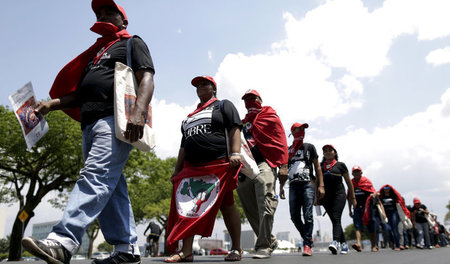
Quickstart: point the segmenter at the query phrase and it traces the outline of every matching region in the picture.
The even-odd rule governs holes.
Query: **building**
[[[54,225],[58,223],[58,221],[54,221],[52,222],[48,222],[36,224],[33,224],[32,229],[32,236],[37,239],[44,239],[47,237],[51,230]],[[82,238],[82,243],[77,253],[78,254],[87,255],[89,246],[89,239],[86,233]],[[97,237],[94,242],[93,247],[93,252],[97,252],[97,246],[105,241],[102,233],[100,229]]]
[[[254,249],[254,246],[256,242],[256,236],[253,231],[254,230],[244,230],[246,231],[241,231],[241,240],[240,238],[241,247],[243,250],[250,251]],[[231,250],[231,238],[227,230],[224,230],[224,240],[225,240],[224,244],[227,250]]]
[[[0,208],[0,239],[5,237],[5,233],[6,221],[7,212],[6,208]]]
[[[276,235],[277,240],[280,240],[291,241],[290,238],[290,232],[288,231],[284,231],[286,232],[278,232]]]

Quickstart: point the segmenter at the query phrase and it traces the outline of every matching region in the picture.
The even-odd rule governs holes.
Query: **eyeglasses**
[[[384,190],[391,189],[389,188],[391,187],[387,186],[383,188]]]

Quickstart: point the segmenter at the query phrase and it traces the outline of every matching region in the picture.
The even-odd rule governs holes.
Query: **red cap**
[[[212,85],[213,83],[215,89],[217,89],[217,85],[215,81],[212,77],[208,76],[198,76],[194,78],[193,78],[191,82],[191,84],[195,87],[197,87],[198,82],[202,80],[206,80],[212,82]]]
[[[353,165],[352,172],[357,171],[357,170],[362,171],[361,167],[357,165],[355,165],[354,167]]]
[[[97,14],[100,10],[102,7],[107,6],[111,7],[115,9],[120,12],[125,20],[128,20],[126,14],[124,10],[121,6],[116,4],[113,0],[92,0],[92,1],[91,5],[94,12],[95,13]]]
[[[419,203],[420,204],[421,203],[418,197],[414,197],[413,200],[413,202],[414,204]]]
[[[293,130],[300,127],[308,128],[310,126],[306,123],[294,123],[291,127],[291,132],[295,131]]]
[[[322,149],[322,150],[326,148],[327,147],[329,147],[332,148],[335,152],[336,150],[333,145],[329,144],[327,144],[323,146]]]
[[[260,94],[255,90],[249,89],[249,91],[248,89],[242,97],[242,100],[244,100],[246,96],[250,95],[252,94],[257,96],[261,98]]]

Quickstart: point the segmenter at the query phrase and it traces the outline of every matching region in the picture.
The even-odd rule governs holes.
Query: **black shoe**
[[[26,237],[22,239],[22,244],[25,249],[35,256],[45,261],[50,264],[70,264],[71,255],[68,250],[63,247],[60,243],[55,240],[49,239],[38,240],[31,237]]]
[[[105,259],[100,260],[95,258],[92,262],[92,264],[139,264],[141,263],[141,259],[139,255],[134,255],[121,252],[114,252],[111,256]]]

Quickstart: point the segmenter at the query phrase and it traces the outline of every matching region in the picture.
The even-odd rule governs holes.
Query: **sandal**
[[[228,254],[224,259],[226,261],[241,261],[242,257],[242,250],[238,251],[240,250],[231,250]]]
[[[193,262],[193,255],[192,253],[186,256],[184,254],[182,251],[180,251],[176,253],[170,256],[170,257],[165,259],[164,262],[168,263],[183,262]],[[178,259],[177,257],[178,255]]]
[[[352,248],[356,250],[357,252],[361,252],[362,251],[361,246],[360,246],[356,244],[352,244]]]
[[[377,246],[374,247],[373,246],[371,251],[374,252],[378,252],[378,250],[379,250]]]

